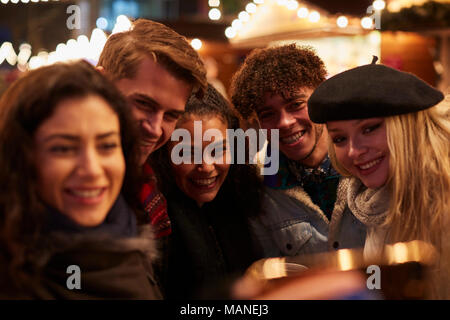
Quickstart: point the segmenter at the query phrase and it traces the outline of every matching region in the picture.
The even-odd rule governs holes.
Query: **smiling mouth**
[[[218,179],[218,176],[217,176],[210,178],[194,179],[190,179],[191,182],[195,185],[202,188],[209,187],[213,187]]]
[[[303,130],[296,133],[286,137],[281,138],[280,141],[284,144],[290,145],[295,143],[299,141],[301,138],[306,132],[306,130]]]
[[[374,160],[366,163],[362,165],[357,165],[355,166],[361,170],[368,170],[379,164],[383,159],[385,157],[381,157],[379,158]]]
[[[99,196],[103,193],[106,188],[95,188],[97,189],[83,190],[71,189],[67,189],[67,192],[71,194],[72,195],[82,198],[94,198]]]

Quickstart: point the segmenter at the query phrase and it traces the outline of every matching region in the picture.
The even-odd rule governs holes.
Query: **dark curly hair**
[[[242,210],[235,210],[236,213],[244,213],[249,217],[259,214],[263,185],[258,173],[258,169],[255,165],[245,164],[236,164],[236,161],[231,165],[227,176],[219,192],[217,197],[223,199],[227,199],[228,204],[233,202],[233,206]],[[237,113],[227,100],[210,84],[202,101],[192,94],[188,101],[184,115],[178,120],[178,124],[181,124],[188,120],[191,115],[204,116],[216,116],[222,119],[227,125],[227,129],[236,129],[240,128],[240,121]],[[171,166],[171,161],[167,144],[150,155],[150,163],[156,174],[160,190],[166,197],[168,201],[177,201],[172,196],[177,187]]]
[[[121,192],[128,203],[138,213],[136,205],[141,177],[138,162],[139,147],[137,143],[138,136],[126,101],[109,80],[104,77],[87,62],[81,61],[73,63],[60,63],[40,68],[27,73],[13,84],[4,94],[0,100],[0,256],[9,262],[8,269],[20,281],[28,281],[22,267],[26,262],[27,252],[33,249],[36,241],[42,233],[47,211],[37,194],[34,137],[36,131],[43,122],[51,116],[59,103],[67,99],[96,95],[104,99],[118,116],[120,125],[121,143],[126,165],[126,173]]]
[[[261,49],[256,49],[251,52],[237,72],[233,76],[230,89],[232,102],[243,118],[247,119],[254,115],[256,108],[264,102],[264,94],[279,94],[286,99],[294,92],[302,87],[315,88],[324,81],[327,73],[323,62],[310,47],[299,47],[293,44],[276,47]]]

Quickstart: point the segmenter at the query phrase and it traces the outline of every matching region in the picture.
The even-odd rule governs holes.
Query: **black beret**
[[[420,111],[435,105],[444,99],[444,95],[440,92],[412,74],[396,70],[386,66],[372,63],[368,65],[357,67],[338,74],[321,83],[312,94],[308,101],[308,110],[310,119],[317,123],[324,123],[328,121],[359,119],[390,116]]]

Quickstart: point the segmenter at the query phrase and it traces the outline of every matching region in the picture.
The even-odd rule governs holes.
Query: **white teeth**
[[[382,159],[383,158],[378,158],[380,159],[377,159],[366,164],[362,166],[359,166],[360,169],[366,170],[370,168],[379,163]]]
[[[79,197],[90,198],[96,197],[100,195],[102,193],[103,189],[89,190],[82,190],[84,191],[79,190],[75,190],[71,189],[70,192],[74,195]]]
[[[282,142],[286,144],[291,144],[296,142],[303,136],[306,131],[302,131],[300,132],[295,134],[288,137],[285,137],[281,139]]]
[[[215,178],[201,179],[193,179],[193,182],[198,185],[205,186],[209,185],[215,182],[217,178],[218,177],[213,177]]]

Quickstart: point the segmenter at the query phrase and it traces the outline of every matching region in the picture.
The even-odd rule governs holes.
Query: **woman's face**
[[[388,148],[386,132],[385,118],[370,118],[369,119],[336,121],[331,121],[327,123],[328,130],[335,150],[337,161],[349,172],[354,176],[360,179],[366,187],[374,189],[383,186],[387,181],[389,174],[389,157],[390,153]]]
[[[64,100],[57,105],[51,117],[45,120],[38,128],[35,135],[35,141],[37,176],[37,191],[42,200],[78,224],[87,227],[97,226],[103,222],[120,192],[125,173],[125,160],[122,152],[119,120],[117,115],[105,100],[95,95]]]
[[[201,150],[202,154],[207,146],[212,143],[217,144],[223,147],[223,159],[222,164],[212,161],[208,161],[212,164],[207,164],[203,156],[201,164],[194,164],[193,158],[190,164],[182,163],[179,165],[172,163],[172,167],[177,185],[186,195],[196,201],[200,207],[206,202],[212,201],[216,196],[228,173],[230,165],[226,163],[226,133],[227,125],[223,122],[221,118],[214,116],[207,116],[203,117],[192,115],[187,120],[177,125],[177,129],[184,129],[188,130],[191,136],[191,154],[194,155],[194,149],[197,148]],[[203,141],[201,145],[194,145],[194,121],[202,121],[202,135],[209,129],[217,129],[222,133],[223,141],[215,141],[214,137],[212,141]],[[184,142],[169,141],[169,155],[176,144]],[[215,160],[219,155],[215,154]]]

